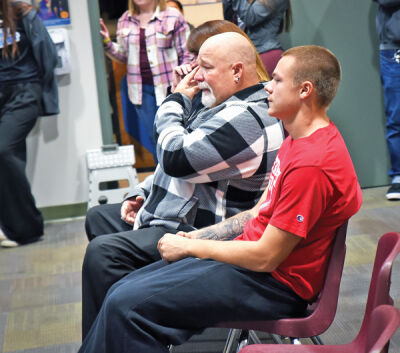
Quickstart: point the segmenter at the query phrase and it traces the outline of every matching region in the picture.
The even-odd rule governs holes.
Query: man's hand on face
[[[179,93],[184,94],[190,98],[192,100],[195,94],[199,92],[200,89],[199,89],[197,81],[194,80],[194,77],[197,72],[199,68],[200,67],[196,67],[181,80],[176,87],[174,91],[174,93]]]
[[[197,67],[197,63],[195,60],[188,64],[183,64],[179,66],[176,66],[173,70],[173,79],[171,87],[171,91],[174,92],[179,82],[196,67]]]
[[[126,222],[133,225],[135,221],[135,219],[139,210],[142,206],[143,204],[143,200],[144,200],[142,196],[137,196],[133,199],[129,199],[124,201],[121,208],[121,218]]]

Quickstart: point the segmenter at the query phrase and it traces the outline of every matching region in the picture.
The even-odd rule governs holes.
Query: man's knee
[[[95,238],[97,234],[93,234],[95,233],[94,226],[98,221],[101,216],[100,208],[103,206],[99,205],[93,207],[89,209],[86,215],[85,224],[85,228],[87,236],[89,241],[91,241]]]
[[[97,273],[103,270],[108,266],[107,253],[107,245],[104,244],[105,238],[103,237],[95,238],[88,244],[84,258],[83,264],[83,268],[82,270],[83,276],[92,276]]]
[[[103,304],[107,319],[108,318],[120,319],[127,316],[135,316],[135,308],[137,307],[139,298],[137,298],[133,292],[131,287],[125,283],[123,284],[116,282],[109,288]]]
[[[95,206],[88,210],[85,223],[85,227],[86,231],[89,241],[98,236],[126,231],[131,230],[132,226],[125,223],[121,220],[121,204],[107,204]]]

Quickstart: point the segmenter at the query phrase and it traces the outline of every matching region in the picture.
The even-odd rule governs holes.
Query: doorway
[[[129,134],[124,127],[124,118],[129,120],[129,116],[123,116],[128,114],[126,107],[130,102],[123,98],[124,90],[124,84],[126,85],[124,78],[126,74],[126,64],[122,64],[115,61],[104,55],[107,84],[109,101],[111,109],[112,132],[114,141],[120,145],[134,145],[135,153],[135,168],[141,171],[145,171],[154,170],[155,164],[152,154],[141,144],[139,140]],[[116,41],[116,37],[117,23],[119,18],[128,8],[128,0],[116,0],[112,1],[106,0],[99,0],[99,7],[100,17],[102,18],[110,33],[111,40]]]

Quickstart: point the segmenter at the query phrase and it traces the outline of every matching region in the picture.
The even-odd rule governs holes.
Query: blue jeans
[[[381,76],[383,88],[385,108],[385,112],[387,120],[386,125],[386,137],[391,164],[391,168],[388,175],[392,177],[400,175],[400,54],[398,63],[394,57],[397,51],[398,50],[392,49],[390,50],[380,50],[380,56]]]
[[[156,104],[156,99],[153,85],[142,84],[142,105],[135,105],[136,112],[138,116],[140,124],[142,124],[150,142],[149,150],[153,155],[154,159],[157,165],[157,161],[156,142],[154,136],[154,123],[155,117],[158,107]]]
[[[126,75],[120,82],[121,96],[125,131],[133,137],[150,152],[151,152],[157,165],[156,142],[154,138],[154,120],[158,107],[156,104],[156,99],[153,85],[143,84],[142,89],[142,105],[134,105],[129,99],[126,79]]]
[[[111,287],[108,292],[97,318],[78,353],[110,353],[135,352],[168,353],[168,344],[178,345],[189,339],[193,334],[201,332],[205,328],[213,326],[217,322],[227,321],[262,320],[304,315],[306,303],[291,290],[276,280],[268,273],[254,272],[238,267],[210,260],[201,260],[193,258],[189,258],[170,264],[159,261],[129,274]]]

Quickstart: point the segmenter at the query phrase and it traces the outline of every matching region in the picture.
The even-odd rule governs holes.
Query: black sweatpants
[[[28,243],[35,240],[43,234],[43,222],[42,215],[36,207],[29,183],[25,173],[26,163],[26,137],[34,126],[40,112],[40,104],[42,92],[40,83],[25,82],[12,84],[0,84],[0,201],[0,227],[9,239],[22,243]]]
[[[132,230],[131,226],[122,221],[120,215],[121,204],[108,204],[92,207],[86,217],[85,228],[90,241],[85,254],[82,271],[82,334],[83,338],[87,335],[100,309],[107,292],[112,285],[127,275],[136,270],[161,259],[160,255],[157,249],[158,240],[166,233],[176,233],[180,230],[186,231],[193,230],[188,228],[173,229],[161,226],[154,226],[136,230]]]
[[[255,272],[239,267],[207,259],[187,258],[170,264],[160,261],[131,273],[112,286],[108,292],[100,311],[78,353],[120,353],[124,352],[141,353],[169,353],[168,344],[178,345],[186,341],[194,334],[219,322],[238,321],[274,320],[287,317],[296,317],[304,315],[307,302],[299,297],[288,287],[274,279],[269,273]]]

